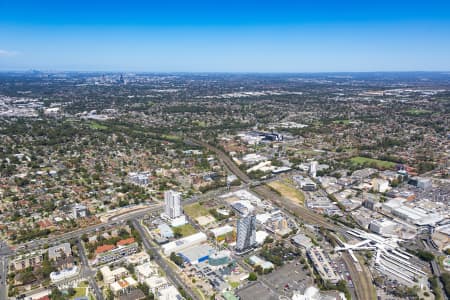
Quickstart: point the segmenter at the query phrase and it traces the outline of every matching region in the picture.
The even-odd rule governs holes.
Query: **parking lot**
[[[270,289],[265,286],[261,282],[257,281],[258,282],[251,283],[238,291],[237,294],[242,300],[252,300],[256,299],[261,300],[275,300],[279,299],[279,296],[271,291]]]
[[[287,263],[278,269],[269,274],[263,276],[265,281],[271,284],[271,287],[275,290],[281,295],[291,296],[294,290],[297,290],[302,292],[309,286],[313,284],[312,279],[308,275],[308,270],[303,270],[302,265],[296,260],[291,262]]]

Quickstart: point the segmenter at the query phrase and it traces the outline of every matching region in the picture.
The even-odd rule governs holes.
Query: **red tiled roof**
[[[106,244],[108,245],[104,245],[97,247],[96,251],[95,249],[96,254],[98,254],[109,251],[116,248],[114,245],[112,245]]]
[[[53,226],[53,225],[52,221],[51,221],[47,219],[46,220],[42,220],[38,222],[39,225],[41,229],[43,229]]]
[[[130,244],[135,242],[135,239],[133,238],[129,238],[127,239],[121,240],[117,242],[117,246],[122,246]]]

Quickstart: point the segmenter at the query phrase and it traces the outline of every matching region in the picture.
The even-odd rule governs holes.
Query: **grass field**
[[[185,213],[190,217],[195,219],[201,216],[204,216],[209,215],[209,212],[205,207],[198,203],[195,203],[188,205],[183,208]]]
[[[302,204],[304,204],[304,202],[305,198],[303,193],[295,188],[290,186],[285,183],[278,181],[275,181],[268,183],[268,186],[275,190],[284,197],[294,202],[298,202]]]
[[[86,296],[86,289],[87,291],[86,287],[78,287],[73,289],[77,292],[76,293],[73,297],[70,298],[73,299],[74,299]]]
[[[174,233],[178,233],[183,237],[189,236],[196,233],[197,232],[194,227],[190,224],[186,224],[181,226],[173,228]]]
[[[234,289],[238,288],[240,284],[239,282],[234,282],[230,281],[227,283],[229,283],[232,289]]]
[[[202,121],[194,121],[192,122],[194,126],[195,125],[199,127],[206,127],[206,122]]]
[[[99,124],[100,123],[94,122],[90,122],[89,125],[91,129],[100,130],[104,130],[108,128],[107,126]]]
[[[396,164],[396,163],[388,161],[384,161],[370,158],[363,157],[357,156],[359,157],[354,157],[350,159],[351,163],[358,165],[376,166],[377,168],[384,169],[391,169],[395,168]]]
[[[430,114],[431,112],[432,111],[421,109],[410,109],[406,111],[407,114],[412,115],[418,116],[423,115]]]
[[[181,141],[181,138],[180,137],[175,135],[171,135],[165,134],[166,135],[162,135],[162,138],[169,141],[175,141],[173,142]]]

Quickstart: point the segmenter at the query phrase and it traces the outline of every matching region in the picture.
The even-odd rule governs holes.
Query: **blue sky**
[[[68,1],[38,1],[0,0],[0,70],[26,70],[30,69],[53,70],[145,71],[166,72],[184,71],[227,72],[297,72],[450,70],[450,1],[385,1],[328,1],[324,0],[296,1],[275,0],[271,1],[220,0],[198,1],[136,1],[132,0],[114,1],[76,0]]]

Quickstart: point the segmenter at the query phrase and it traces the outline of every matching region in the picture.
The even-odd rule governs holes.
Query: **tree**
[[[97,271],[96,276],[97,281],[103,281],[103,274],[99,271]]]
[[[109,300],[114,300],[114,296],[111,290],[109,288],[107,289],[105,295],[106,293],[106,299]]]
[[[61,291],[57,288],[53,288],[50,295],[50,299],[55,300],[64,300],[65,298]]]
[[[444,286],[445,295],[450,296],[450,273],[442,273],[441,278],[440,278]]]
[[[71,287],[69,287],[67,291],[69,296],[74,296],[76,293],[75,289]]]
[[[253,272],[251,272],[248,277],[248,280],[251,281],[256,281],[257,279],[257,274]]]
[[[137,287],[143,292],[146,296],[145,300],[152,300],[154,299],[154,295],[153,294],[150,290],[148,285],[144,283],[139,283]]]
[[[50,274],[51,273],[55,270],[54,269],[51,263],[48,259],[49,258],[45,258],[43,261],[42,266],[42,272],[44,276],[44,277],[48,278]]]
[[[85,232],[81,237],[81,241],[82,239],[86,244],[88,241],[88,236]]]
[[[176,264],[179,266],[182,266],[183,265],[183,261],[182,257],[181,257],[173,252],[170,255],[170,259]]]
[[[263,274],[263,267],[262,269],[261,265],[258,265],[254,267],[254,271],[260,275]]]
[[[427,262],[429,262],[433,261],[435,257],[434,256],[432,253],[424,250],[418,250],[416,253],[417,256],[421,259]]]

